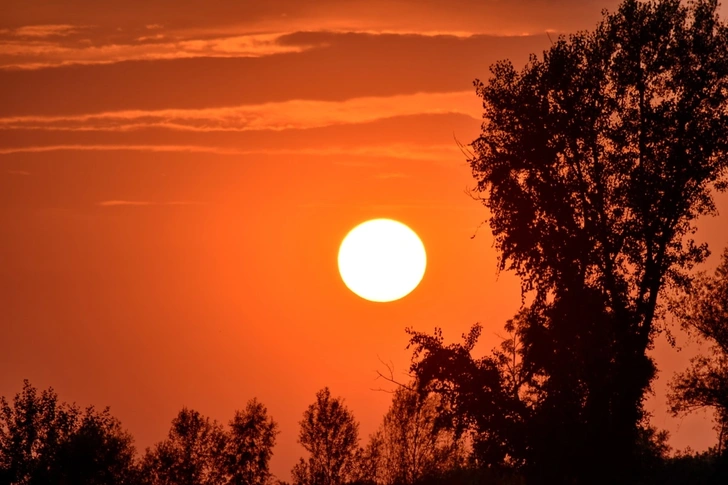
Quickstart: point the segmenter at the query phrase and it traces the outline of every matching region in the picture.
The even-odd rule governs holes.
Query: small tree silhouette
[[[266,407],[255,399],[248,402],[243,412],[237,411],[229,424],[230,429],[226,449],[227,470],[230,476],[229,485],[266,485],[271,478],[269,467],[269,462],[272,455],[277,433],[277,424],[268,416]]]
[[[293,485],[340,485],[347,482],[353,477],[358,441],[358,425],[353,415],[344,404],[343,399],[331,397],[330,391],[327,387],[316,393],[316,401],[307,408],[300,424],[299,442],[309,454],[308,460],[301,459],[292,471]]]
[[[143,461],[142,469],[149,482],[154,485],[222,485],[226,483],[225,449],[227,441],[225,433],[221,425],[196,411],[183,408],[174,419],[167,439],[148,449]]]
[[[456,438],[453,432],[438,426],[438,413],[439,398],[434,395],[423,396],[411,389],[400,387],[394,392],[391,406],[386,414],[380,427],[370,438],[368,445],[360,454],[360,480],[385,485],[412,485],[420,482],[425,478],[432,478],[463,466],[465,461],[465,449],[463,441]]]

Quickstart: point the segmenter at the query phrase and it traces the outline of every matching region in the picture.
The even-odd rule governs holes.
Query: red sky
[[[386,384],[374,378],[389,360],[399,374],[408,368],[406,326],[428,331],[439,325],[453,341],[476,321],[484,323],[483,353],[498,344],[502,325],[520,305],[519,283],[511,274],[496,275],[496,256],[487,226],[477,229],[487,212],[464,193],[473,180],[454,139],[467,143],[479,134],[480,103],[471,86],[475,77],[486,79],[491,62],[510,57],[518,67],[550,45],[546,31],[556,34],[594,27],[602,8],[613,10],[617,2],[512,0],[173,2],[71,0],[62,3],[4,0],[0,28],[0,350],[0,395],[12,396],[28,377],[36,387],[53,386],[64,400],[111,407],[142,449],[163,438],[175,413],[184,405],[225,422],[253,396],[264,402],[282,429],[271,467],[284,480],[302,450],[296,443],[298,421],[317,390],[326,385],[344,398],[360,422],[363,440],[376,428],[391,396],[372,390]],[[341,238],[356,224],[379,216],[403,221],[419,233],[428,251],[428,269],[420,286],[403,300],[385,304],[364,301],[346,289],[337,272],[336,255]],[[679,353],[659,339],[655,352],[661,373],[647,407],[655,412],[654,423],[671,431],[674,447],[704,449],[716,441],[709,421],[700,415],[676,421],[665,413],[664,384],[673,372],[684,368],[694,345]],[[700,223],[699,239],[708,241],[716,254],[728,242],[724,215]],[[728,197],[718,198],[723,215],[728,211]]]

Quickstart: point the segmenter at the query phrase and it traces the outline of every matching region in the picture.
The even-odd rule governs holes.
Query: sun
[[[416,233],[403,223],[390,219],[373,219],[360,224],[352,229],[342,241],[338,255],[338,267],[343,281],[350,290],[364,299],[376,302],[390,302],[404,297],[416,288],[424,276],[427,260],[424,245]]]

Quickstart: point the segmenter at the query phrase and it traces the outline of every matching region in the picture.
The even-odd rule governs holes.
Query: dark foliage
[[[332,397],[328,388],[324,388],[316,394],[316,401],[308,407],[300,424],[299,442],[309,454],[308,460],[301,459],[292,471],[294,485],[341,485],[354,479],[356,454],[358,446],[358,424],[341,398]]]
[[[229,429],[193,410],[183,409],[173,421],[168,438],[147,451],[141,466],[146,483],[154,485],[263,485],[271,480],[269,464],[277,433],[277,425],[267,413],[266,407],[254,399],[249,401],[244,411],[237,411],[229,424]]]
[[[718,455],[713,449],[700,453],[683,453],[667,459],[655,470],[654,474],[640,483],[647,485],[682,485],[686,484],[695,485],[716,485],[728,483],[728,457]]]
[[[359,452],[357,476],[361,483],[370,483],[374,485],[412,485],[429,480],[441,478],[463,467],[465,463],[466,451],[464,440],[456,438],[453,432],[438,425],[438,399],[435,395],[424,396],[406,387],[400,387],[393,394],[391,405],[378,429],[372,434],[366,447]]]
[[[143,461],[142,470],[149,483],[155,485],[222,485],[226,483],[225,457],[226,437],[222,426],[197,412],[183,408],[173,422],[167,439],[159,443],[152,449],[147,451]]]
[[[675,415],[690,413],[695,410],[709,408],[713,410],[718,438],[717,453],[722,454],[726,452],[728,441],[728,247],[723,252],[721,262],[713,276],[700,275],[689,295],[679,301],[674,310],[685,328],[710,344],[712,352],[708,355],[700,355],[693,358],[689,369],[676,375],[671,383],[670,401],[672,410]]]
[[[676,0],[644,2],[626,0],[615,14],[607,14],[595,30],[561,38],[539,59],[535,55],[520,73],[506,60],[492,67],[493,76],[487,83],[475,82],[485,110],[481,136],[472,143],[471,169],[478,184],[474,191],[491,213],[489,221],[500,256],[500,270],[514,270],[521,278],[525,307],[511,324],[517,368],[507,367],[498,353],[478,360],[469,356],[480,329],[476,326],[461,345],[445,346],[439,332],[433,336],[411,331],[415,354],[413,368],[423,389],[441,393],[452,405],[456,426],[476,432],[476,458],[483,467],[522,467],[533,483],[627,483],[645,474],[639,442],[646,416],[641,405],[656,371],[647,353],[659,328],[660,295],[667,287],[679,290],[689,285],[689,271],[708,256],[707,247],[690,240],[696,217],[714,213],[712,190],[725,189],[728,141],[728,27],[718,19],[714,0],[698,0],[685,6]]]
[[[112,483],[121,485],[134,483],[137,477],[134,460],[135,453],[131,436],[122,429],[119,421],[111,416],[108,408],[99,413],[91,407],[82,412],[76,405],[59,402],[56,394],[51,388],[40,393],[26,380],[22,391],[9,403],[4,397],[0,398],[0,484],[36,485],[49,484],[99,485]]]
[[[40,393],[25,380],[23,390],[9,403],[4,397],[0,398],[0,485],[241,485],[262,485],[272,481],[269,466],[278,426],[267,414],[266,407],[254,399],[249,402],[244,411],[237,411],[229,424],[229,430],[193,410],[183,409],[173,421],[168,438],[147,451],[141,459],[137,458],[131,436],[123,430],[119,421],[111,415],[108,408],[99,412],[90,407],[83,411],[76,406],[61,402],[52,388]]]
[[[229,485],[265,485],[271,478],[269,463],[272,456],[277,434],[277,424],[268,416],[266,406],[254,399],[248,403],[244,412],[238,411],[229,424],[230,429],[227,442],[226,456],[227,462],[226,467],[230,476]]]

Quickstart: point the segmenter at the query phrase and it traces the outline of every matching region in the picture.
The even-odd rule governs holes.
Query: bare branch
[[[376,370],[377,375],[377,379],[383,379],[388,382],[395,385],[399,388],[403,388],[411,391],[415,390],[414,386],[400,382],[394,377],[394,366],[392,361],[388,362],[383,361],[381,357],[377,356],[378,360],[387,368],[386,374],[379,370]],[[394,390],[379,388],[372,388],[371,390],[382,392],[393,393],[396,391]],[[410,378],[410,382],[414,381],[414,376],[408,373],[404,374]]]

